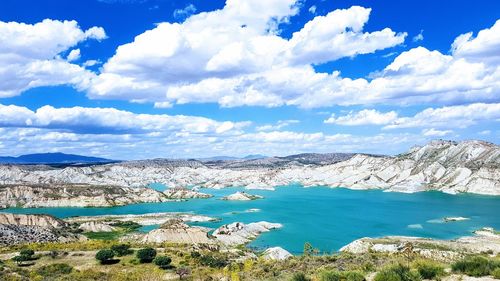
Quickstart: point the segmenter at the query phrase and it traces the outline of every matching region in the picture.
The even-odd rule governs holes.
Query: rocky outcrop
[[[490,252],[496,256],[500,251],[500,235],[491,228],[485,228],[476,231],[474,236],[463,237],[455,240],[438,240],[434,239],[413,237],[393,236],[378,238],[362,238],[354,241],[340,249],[340,251],[356,254],[360,254],[372,252],[378,252],[395,253],[402,252],[410,244],[415,253],[419,253],[422,256],[433,259],[447,262],[459,259],[468,254],[477,254],[486,252]]]
[[[498,145],[481,141],[470,141],[456,142],[439,140],[431,142],[426,145],[412,148],[406,153],[392,157],[361,154],[351,155],[313,155],[305,154],[286,157],[273,157],[261,159],[230,161],[203,162],[195,160],[154,160],[138,161],[80,167],[55,168],[43,166],[0,165],[0,184],[22,186],[45,185],[62,187],[66,185],[90,185],[102,187],[118,187],[132,194],[137,192],[146,194],[137,198],[125,198],[122,202],[118,199],[124,196],[96,195],[106,198],[95,202],[85,202],[85,197],[78,200],[82,205],[103,204],[125,204],[142,200],[160,202],[164,196],[140,188],[138,192],[128,188],[146,186],[151,183],[162,183],[169,187],[203,186],[209,188],[221,188],[233,186],[244,186],[257,187],[262,189],[297,183],[307,186],[318,186],[345,187],[353,189],[381,189],[400,192],[414,192],[430,190],[438,190],[449,193],[458,193],[463,192],[494,195],[500,195],[500,149]],[[16,204],[25,202],[24,198],[39,197],[29,190],[13,190],[6,192],[4,186],[0,191],[0,205],[12,206]],[[37,205],[78,204],[73,201],[64,201],[65,197],[54,200],[43,200]],[[124,194],[118,189],[107,189],[112,194],[116,193]],[[22,194],[13,196],[13,192]],[[106,199],[110,199],[110,203],[105,203]]]
[[[245,192],[236,192],[236,193],[223,197],[222,200],[237,201],[247,201],[259,199],[262,199],[263,197],[259,195],[255,195],[249,194]]]
[[[157,229],[151,231],[143,237],[141,241],[145,243],[162,243],[166,242],[188,244],[213,244],[215,240],[208,238],[208,229],[200,227],[192,227],[186,224],[180,219],[171,219],[162,225]]]
[[[98,222],[125,221],[123,222],[129,221],[137,223],[141,225],[154,225],[163,224],[173,219],[179,219],[185,222],[201,222],[214,221],[217,219],[210,217],[206,216],[187,213],[163,212],[161,213],[150,213],[134,215],[135,214],[119,215],[113,215],[91,216],[83,216],[73,217],[65,219],[68,223],[73,223]]]
[[[20,225],[29,226],[36,226],[48,228],[59,228],[68,227],[67,223],[59,219],[49,215],[39,214],[32,214],[28,215],[24,214],[0,213],[0,224]]]
[[[273,260],[285,260],[293,256],[293,255],[284,249],[280,247],[274,247],[266,249],[263,253],[262,256],[264,259]]]
[[[125,205],[129,204],[147,202],[163,202],[168,200],[165,195],[160,192],[147,188],[137,188],[110,186],[98,186],[78,184],[64,185],[47,185],[8,185],[0,186],[0,207],[14,207],[18,206],[27,207],[104,207]]]
[[[28,215],[5,213],[0,213],[0,246],[4,246],[40,242],[64,242],[80,240],[84,240],[86,238],[80,235],[71,233],[68,228],[68,224],[63,221],[48,215]]]
[[[106,223],[93,221],[88,221],[90,222],[85,222],[81,224],[80,223],[79,229],[85,232],[112,232],[117,230],[117,228],[110,225]]]
[[[237,222],[221,226],[214,231],[212,235],[218,240],[224,244],[232,246],[244,244],[249,242],[254,239],[260,234],[264,232],[267,232],[273,229],[281,228],[283,226],[278,223],[271,223],[263,221],[259,222],[246,224],[239,222]]]
[[[181,188],[177,187],[175,188],[170,188],[165,191],[164,192],[167,198],[172,199],[185,199],[204,198],[208,198],[213,197],[213,195],[199,192],[198,191],[186,188]]]

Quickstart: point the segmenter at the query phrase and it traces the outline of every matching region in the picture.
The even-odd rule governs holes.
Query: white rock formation
[[[22,225],[29,226],[36,226],[48,228],[61,228],[67,226],[67,223],[59,219],[49,215],[39,214],[22,214],[4,213],[0,213],[0,224]]]
[[[487,252],[492,252],[494,256],[500,253],[500,235],[490,228],[484,228],[475,232],[473,236],[468,236],[453,240],[440,240],[427,238],[396,236],[391,236],[379,238],[363,238],[356,240],[341,248],[340,251],[358,254],[367,253],[371,251],[376,252],[383,252],[394,253],[403,251],[406,244],[409,243],[413,246],[414,251],[425,257],[445,261],[457,259],[469,254],[477,254]]]
[[[249,194],[245,192],[239,192],[239,191],[235,193],[222,198],[222,200],[237,201],[247,201],[259,199],[262,199],[263,197],[259,195],[255,195]]]
[[[331,164],[305,164],[294,161],[281,165],[283,159],[271,158],[252,161],[248,165],[240,161],[234,168],[230,165],[208,166],[198,161],[177,160],[128,162],[84,167],[68,167],[59,169],[42,166],[31,167],[16,165],[0,165],[0,184],[6,185],[73,184],[85,184],[97,186],[122,186],[126,194],[134,194],[131,198],[120,196],[112,197],[111,204],[125,204],[142,200],[146,202],[157,202],[164,199],[153,191],[136,191],[124,188],[145,186],[154,182],[171,187],[202,186],[210,188],[221,188],[233,186],[244,186],[266,188],[297,183],[307,186],[318,186],[345,187],[353,189],[381,189],[400,192],[414,192],[430,190],[438,190],[449,193],[465,192],[492,195],[500,195],[500,149],[498,145],[481,141],[466,141],[457,143],[449,141],[434,141],[422,147],[414,147],[406,153],[393,157],[381,157],[359,154],[340,162],[323,162]],[[91,197],[82,196],[74,200],[78,193],[65,197],[63,192],[61,198],[46,198],[34,200],[37,196],[30,187],[25,189],[2,186],[0,190],[0,205],[12,206],[18,202],[30,206],[96,206],[107,204],[108,195],[103,194]]]
[[[173,219],[179,219],[185,222],[205,222],[217,220],[211,217],[206,216],[187,213],[164,212],[160,213],[151,213],[132,215],[134,214],[120,215],[112,215],[90,216],[85,216],[71,217],[64,220],[71,223],[99,222],[112,221],[130,221],[135,222],[141,225],[156,225],[163,224]]]
[[[85,222],[80,225],[79,228],[80,229],[86,232],[112,232],[117,230],[118,229],[108,224],[102,222],[90,221],[89,222]]]
[[[170,188],[164,191],[164,194],[170,199],[183,199],[204,198],[208,198],[213,197],[213,196],[209,194],[203,193],[190,189],[185,188],[181,188],[175,187],[177,188]]]
[[[460,217],[446,217],[442,219],[444,220],[442,221],[447,222],[452,222],[461,221],[470,220],[470,218]]]
[[[262,256],[264,259],[273,260],[284,260],[288,258],[294,256],[286,250],[280,247],[271,247],[273,248],[269,248],[264,251]]]
[[[174,243],[197,244],[212,244],[216,242],[208,237],[208,229],[200,227],[193,227],[189,226],[179,219],[173,219],[163,224],[160,228],[151,231],[143,237],[141,241],[145,243],[158,243],[169,242]]]
[[[239,222],[235,222],[230,224],[224,225],[218,228],[214,231],[212,235],[218,240],[227,245],[233,246],[247,243],[256,238],[260,233],[267,232],[273,229],[281,228],[283,226],[278,223],[271,223],[262,221],[260,222],[246,224]]]

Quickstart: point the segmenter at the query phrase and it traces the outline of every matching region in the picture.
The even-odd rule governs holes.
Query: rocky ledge
[[[358,254],[373,252],[378,252],[395,253],[402,252],[410,246],[412,251],[420,254],[421,256],[446,262],[456,260],[466,255],[484,253],[489,253],[496,255],[500,253],[500,234],[491,228],[484,228],[474,232],[474,236],[463,237],[455,240],[441,240],[415,237],[393,236],[378,238],[362,238],[354,241],[340,249],[340,251]]]
[[[47,215],[27,215],[4,213],[0,213],[0,246],[4,246],[40,242],[65,242],[81,240],[87,239],[83,236],[72,232],[67,223],[54,217]]]
[[[173,219],[178,219],[184,222],[199,222],[216,221],[217,219],[208,216],[186,213],[164,212],[159,213],[152,213],[133,215],[134,214],[118,215],[87,216],[80,216],[67,218],[66,221],[70,223],[77,223],[81,224],[87,222],[94,222],[107,223],[115,221],[129,222],[134,222],[144,226],[149,225],[156,225],[163,224]]]
[[[155,202],[164,202],[169,200],[164,194],[149,188],[138,188],[111,186],[97,186],[85,184],[54,185],[50,184],[30,185],[20,184],[0,186],[0,208],[15,207],[81,207],[103,207],[118,206],[136,203]]]
[[[209,198],[213,197],[213,195],[199,192],[196,190],[185,188],[175,187],[177,188],[170,188],[163,192],[169,199],[186,199],[205,198]]]
[[[263,252],[262,256],[264,259],[273,260],[285,260],[293,256],[291,253],[284,249],[280,247],[272,247],[267,249]]]
[[[233,246],[245,244],[256,238],[260,233],[267,232],[273,229],[277,229],[282,227],[282,225],[278,223],[271,223],[263,221],[259,222],[246,224],[239,222],[237,222],[221,226],[214,231],[212,235],[218,240],[226,245]]]
[[[236,192],[236,193],[223,197],[222,200],[235,201],[247,201],[261,199],[264,197],[262,196],[249,194],[245,192]]]
[[[188,244],[214,244],[215,240],[208,238],[208,229],[200,227],[192,227],[186,224],[180,219],[171,219],[165,223],[160,226],[160,228],[151,231],[140,240],[145,243],[161,243],[166,242]]]

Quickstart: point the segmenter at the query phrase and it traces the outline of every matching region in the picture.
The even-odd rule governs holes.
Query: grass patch
[[[114,231],[112,232],[89,232],[83,233],[87,238],[97,240],[107,240],[105,241],[113,240],[117,240],[121,235],[122,237],[123,233],[119,231]]]

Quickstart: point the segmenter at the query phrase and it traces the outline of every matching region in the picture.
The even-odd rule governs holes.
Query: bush
[[[36,253],[33,250],[29,249],[24,249],[20,251],[20,255],[23,256],[25,256],[30,258]]]
[[[492,273],[496,268],[500,267],[500,264],[489,259],[481,256],[472,256],[456,262],[452,266],[452,271],[462,273],[470,276],[479,277],[488,275]]]
[[[365,279],[363,274],[359,272],[355,271],[340,272],[338,271],[326,271],[321,274],[320,279],[322,281],[364,281]]]
[[[36,272],[40,275],[52,278],[54,278],[58,276],[69,274],[71,273],[73,269],[74,268],[69,265],[64,263],[55,263],[57,264],[52,264],[43,266],[39,268],[38,268]]]
[[[492,271],[491,275],[496,279],[500,279],[500,267],[498,267]]]
[[[119,257],[128,255],[133,253],[133,250],[130,249],[130,245],[126,244],[119,244],[117,245],[113,245],[111,246],[111,250]]]
[[[199,260],[200,264],[214,268],[220,268],[224,267],[228,264],[226,260],[208,255],[204,255],[199,258]]]
[[[374,281],[420,281],[421,278],[418,272],[412,271],[407,267],[399,264],[399,265],[390,266],[382,270],[376,274]]]
[[[423,279],[434,279],[438,277],[442,276],[445,274],[444,267],[434,262],[428,261],[418,261],[415,266],[420,275]]]
[[[97,252],[95,258],[102,264],[106,264],[110,263],[113,258],[114,258],[115,254],[112,250],[108,249],[104,249]]]
[[[292,276],[291,281],[310,281],[310,279],[303,273],[296,273]]]
[[[154,258],[155,258],[157,253],[155,249],[151,248],[145,248],[138,250],[136,255],[140,262],[143,263],[148,263],[152,262]]]
[[[164,256],[158,256],[153,260],[154,264],[158,266],[159,268],[163,269],[167,269],[171,267],[171,261],[172,261],[170,257]]]

